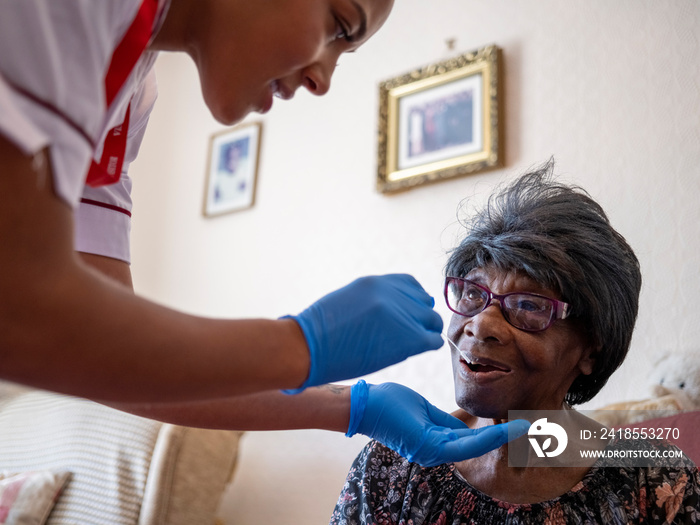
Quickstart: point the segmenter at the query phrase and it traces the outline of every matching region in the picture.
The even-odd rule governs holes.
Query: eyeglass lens
[[[502,295],[493,294],[494,298],[498,299],[501,310],[506,320],[515,327],[526,330],[535,331],[542,330],[548,327],[552,321],[554,306],[550,299],[529,293],[511,293]],[[490,291],[470,281],[458,279],[448,280],[446,298],[450,309],[467,317],[473,317],[482,311],[489,305],[491,293]]]

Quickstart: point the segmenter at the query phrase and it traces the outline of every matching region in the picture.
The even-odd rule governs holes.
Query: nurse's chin
[[[260,110],[252,105],[248,105],[235,101],[223,103],[216,99],[210,100],[205,97],[205,102],[213,118],[219,123],[225,126],[231,126],[239,123],[249,114]]]

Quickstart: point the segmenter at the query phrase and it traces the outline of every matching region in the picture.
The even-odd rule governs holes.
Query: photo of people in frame
[[[405,169],[480,151],[483,147],[482,112],[482,75],[478,74],[403,96],[399,102],[399,142],[398,169]]]
[[[214,203],[220,203],[234,200],[245,194],[249,183],[245,175],[248,168],[250,138],[247,137],[222,145],[219,150],[220,154],[219,159],[219,164],[214,183],[212,199]]]
[[[472,89],[463,91],[419,105],[413,106],[409,113],[408,142],[408,157],[412,157],[452,146],[466,145],[473,141],[473,93]]]

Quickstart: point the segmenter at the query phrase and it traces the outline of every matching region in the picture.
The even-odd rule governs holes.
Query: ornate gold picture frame
[[[501,123],[502,119],[500,97],[501,51],[495,44],[442,62],[430,65],[380,83],[380,97],[377,189],[382,192],[392,192],[406,189],[429,182],[451,178],[502,166],[503,161]]]

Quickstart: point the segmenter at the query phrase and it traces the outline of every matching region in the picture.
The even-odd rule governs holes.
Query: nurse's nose
[[[335,69],[339,57],[335,54],[329,52],[311,65],[305,68],[303,72],[303,84],[310,93],[319,96],[323,96],[329,91],[331,83],[331,79]]]

